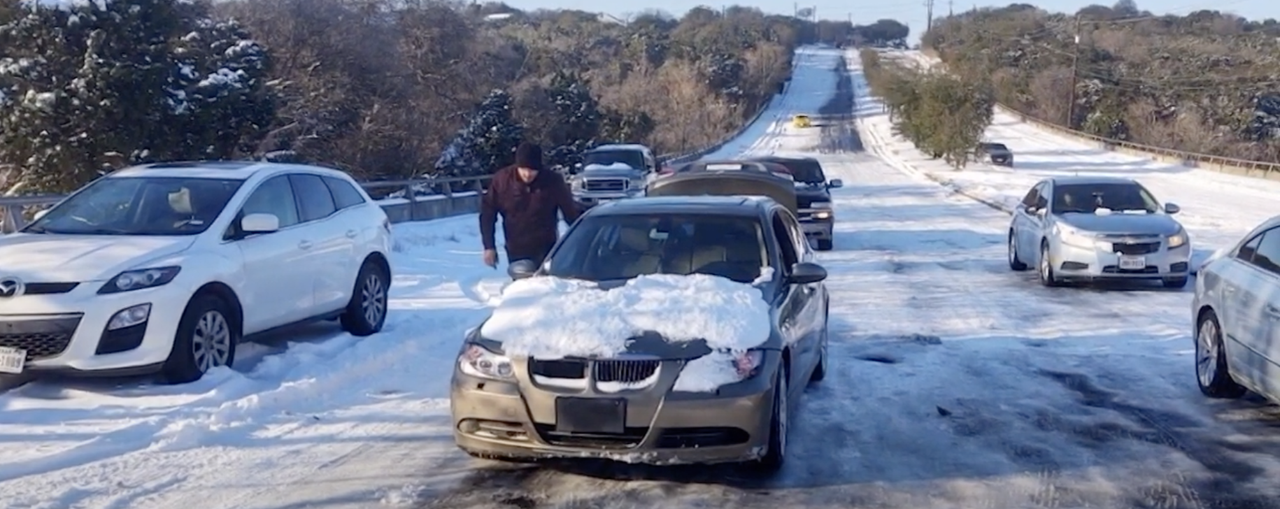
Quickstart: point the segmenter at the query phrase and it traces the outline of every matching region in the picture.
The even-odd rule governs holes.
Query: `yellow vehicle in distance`
[[[806,128],[812,126],[812,121],[808,115],[798,114],[793,116],[793,125],[798,128]]]

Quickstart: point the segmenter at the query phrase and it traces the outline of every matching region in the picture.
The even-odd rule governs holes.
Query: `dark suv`
[[[798,216],[807,237],[816,249],[825,251],[833,249],[833,225],[835,220],[830,193],[830,189],[842,187],[842,181],[838,179],[828,181],[821,165],[817,159],[810,157],[783,157],[771,156],[753,159],[757,161],[773,163],[786,167],[794,178],[797,198]]]

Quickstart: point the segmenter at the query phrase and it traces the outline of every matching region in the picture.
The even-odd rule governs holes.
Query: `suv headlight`
[[[179,273],[181,268],[177,266],[169,266],[125,271],[112,278],[99,290],[97,294],[112,294],[162,286],[172,281]]]
[[[1167,244],[1169,248],[1178,248],[1188,243],[1189,239],[1185,230],[1180,230],[1179,232],[1169,236],[1167,239]]]
[[[468,344],[459,356],[458,362],[459,368],[466,375],[497,380],[514,380],[513,364],[509,357],[494,353],[476,344]]]
[[[570,184],[571,190],[575,191],[579,191],[583,190],[583,179],[579,176],[575,176],[570,180]]]
[[[823,201],[821,202],[815,202],[811,203],[810,207],[814,209],[832,209],[832,202]]]

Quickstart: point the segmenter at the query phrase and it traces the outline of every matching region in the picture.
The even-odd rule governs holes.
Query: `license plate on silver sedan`
[[[1146,262],[1144,257],[1138,256],[1122,256],[1119,260],[1119,268],[1123,270],[1140,270],[1146,268]]]

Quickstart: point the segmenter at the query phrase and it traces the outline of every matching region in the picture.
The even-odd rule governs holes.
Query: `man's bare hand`
[[[496,268],[497,262],[497,254],[496,250],[492,249],[486,249],[483,253],[483,260],[484,264],[492,268]]]

